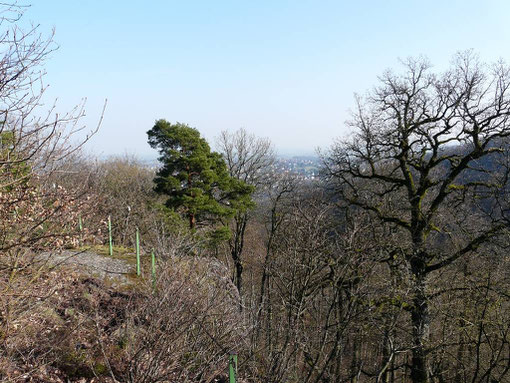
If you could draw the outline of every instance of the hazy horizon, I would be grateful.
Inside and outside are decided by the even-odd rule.
[[[47,61],[45,83],[50,84],[45,99],[48,107],[58,98],[57,109],[62,112],[69,110],[83,98],[87,98],[87,115],[82,122],[91,128],[97,124],[104,100],[109,99],[101,130],[86,146],[87,151],[102,155],[130,153],[141,156],[151,156],[153,152],[146,142],[146,133],[159,118],[186,123],[197,128],[211,144],[222,130],[235,130],[242,127],[257,136],[270,138],[279,153],[314,155],[317,148],[327,149],[335,138],[346,136],[349,132],[344,123],[354,105],[354,93],[363,94],[377,83],[378,76],[388,68],[399,70],[399,58],[426,55],[438,71],[446,67],[455,53],[460,50],[473,49],[484,62],[510,58],[506,42],[510,34],[510,24],[504,20],[510,5],[502,1],[463,1],[415,3],[392,1],[382,3],[325,1],[320,3],[307,1],[258,2],[252,4],[224,1],[211,3],[203,1],[192,2],[156,1],[145,7],[133,2],[118,4],[94,0],[80,3],[49,0],[29,7],[23,19],[40,25],[40,33],[47,34],[55,27],[55,41],[61,46]],[[474,14],[478,15],[475,25],[464,22]]]

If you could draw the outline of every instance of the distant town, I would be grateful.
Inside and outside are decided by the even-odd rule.
[[[313,156],[295,156],[291,157],[279,157],[273,166],[273,171],[277,173],[286,173],[290,175],[294,175],[299,178],[305,180],[314,180],[318,178],[320,166],[320,158]]]
[[[278,157],[274,164],[272,165],[271,170],[273,173],[293,175],[298,179],[311,181],[317,179],[319,175],[319,171],[321,164],[319,157],[313,156],[284,156]],[[148,167],[155,170],[159,167],[158,160],[153,159],[140,160],[144,164]]]

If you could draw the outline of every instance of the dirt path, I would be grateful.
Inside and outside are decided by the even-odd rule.
[[[57,253],[43,253],[42,256],[44,260],[48,262],[51,267],[68,266],[76,266],[82,271],[87,272],[99,278],[108,278],[117,280],[120,282],[128,282],[127,276],[135,272],[135,267],[126,260],[113,258],[86,250],[82,251],[65,250]]]

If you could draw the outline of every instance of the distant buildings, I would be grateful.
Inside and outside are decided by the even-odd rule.
[[[296,157],[284,158],[280,158],[276,161],[271,170],[273,173],[286,174],[293,175],[300,179],[305,180],[314,180],[318,178],[319,174],[320,164],[320,160],[318,157],[302,156],[294,156]]]
[[[269,170],[270,173],[277,174],[285,174],[294,176],[302,180],[307,180],[311,181],[319,178],[319,172],[321,167],[321,163],[319,157],[305,156],[293,156],[295,157],[278,158]],[[156,171],[161,166],[157,160],[150,160],[142,161],[142,164],[151,170]]]

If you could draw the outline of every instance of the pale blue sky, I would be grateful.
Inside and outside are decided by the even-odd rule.
[[[58,106],[63,112],[87,96],[87,117],[84,122],[92,126],[97,120],[104,99],[108,98],[109,103],[101,130],[87,148],[99,155],[131,153],[144,157],[153,153],[146,143],[146,132],[158,118],[187,123],[198,128],[210,142],[222,130],[233,130],[242,127],[260,136],[269,137],[281,153],[312,153],[316,147],[328,148],[334,138],[349,134],[344,125],[355,92],[362,93],[377,83],[377,76],[389,67],[398,68],[398,59],[422,54],[428,56],[438,69],[444,68],[456,51],[473,48],[486,62],[502,57],[510,62],[510,1],[375,1],[191,1],[151,1],[146,5],[140,1],[95,1],[36,0],[24,17],[40,24],[42,32],[56,28],[55,40],[61,47],[47,63],[48,100],[58,97]]]

